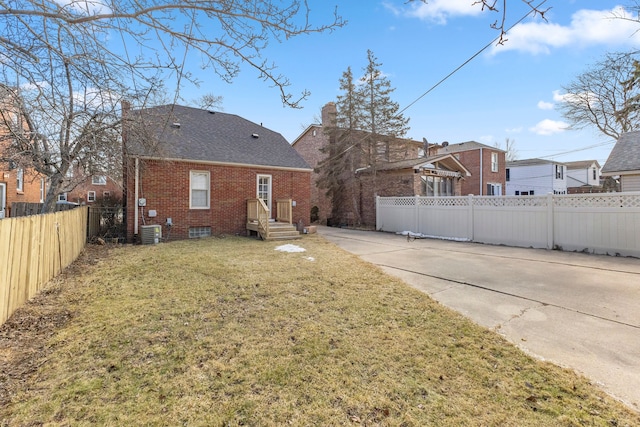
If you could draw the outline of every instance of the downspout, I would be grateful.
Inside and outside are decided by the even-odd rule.
[[[135,174],[134,181],[135,179],[134,186],[134,204],[133,202],[134,208],[134,236],[138,235],[139,210],[138,206],[139,190],[139,158],[135,157]]]
[[[482,196],[483,194],[483,149],[481,146],[480,151],[480,184],[479,195]]]

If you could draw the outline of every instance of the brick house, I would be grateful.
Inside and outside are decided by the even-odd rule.
[[[21,165],[20,158],[11,155],[7,150],[11,143],[11,134],[17,130],[26,129],[26,125],[23,125],[23,117],[15,103],[16,91],[0,84],[0,160],[0,175],[0,218],[9,217],[12,203],[17,202],[40,203],[44,201],[46,189],[46,181],[44,176],[32,169]]]
[[[462,179],[469,176],[469,172],[461,162],[448,154],[436,155],[438,146],[403,138],[397,138],[388,144],[394,146],[394,150],[386,152],[384,160],[374,172],[362,164],[356,174],[345,178],[345,194],[341,195],[340,207],[333,209],[332,202],[316,184],[320,176],[317,170],[319,164],[328,155],[319,151],[330,144],[330,138],[325,132],[325,127],[331,126],[331,118],[337,108],[331,101],[322,108],[322,123],[309,126],[293,143],[293,147],[313,169],[311,192],[312,220],[324,224],[355,224],[357,217],[363,225],[375,225],[375,196],[434,195],[460,195]],[[424,157],[428,151],[429,157]]]
[[[437,153],[442,155],[447,154],[451,154],[467,168],[471,176],[461,182],[461,195],[505,195],[506,187],[506,151],[473,141],[469,141],[456,144],[449,144],[445,142],[437,146]]]
[[[103,203],[110,204],[122,202],[123,196],[123,190],[121,182],[107,175],[92,175],[86,176],[76,168],[74,171],[74,177],[72,185],[73,189],[58,195],[58,201],[67,201],[89,206]]]
[[[382,165],[376,171],[377,176],[376,181],[383,184],[374,189],[373,180],[370,176],[371,172],[365,169],[358,173],[365,179],[361,179],[362,220],[363,224],[376,224],[376,209],[375,200],[376,196],[387,197],[420,196],[428,197],[447,196],[461,196],[461,188],[463,181],[472,175],[453,155],[447,154],[387,163]]]
[[[127,241],[138,238],[141,225],[161,224],[163,237],[170,233],[170,239],[181,239],[211,235],[245,235],[248,229],[248,204],[250,200],[262,200],[272,216],[278,211],[279,200],[290,200],[291,222],[299,226],[309,225],[311,168],[307,164],[280,134],[235,115],[176,105],[167,105],[128,112],[125,107],[124,158],[124,191],[127,210]]]

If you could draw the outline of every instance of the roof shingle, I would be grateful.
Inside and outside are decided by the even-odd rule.
[[[177,105],[166,105],[150,108],[130,111],[131,122],[144,124],[148,133],[157,139],[158,149],[153,151],[134,141],[128,141],[128,154],[136,156],[158,157],[158,153],[162,153],[161,157],[169,159],[242,164],[302,169],[312,169],[291,146],[282,135],[236,115]]]

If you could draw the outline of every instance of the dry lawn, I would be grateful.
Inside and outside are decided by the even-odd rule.
[[[0,330],[0,417],[3,425],[182,425],[224,426],[231,425],[506,426],[640,426],[640,415],[607,396],[585,379],[569,371],[530,358],[496,334],[474,324],[372,266],[312,234],[294,244],[306,248],[305,253],[290,253],[273,250],[282,243],[265,242],[244,238],[213,238],[148,246],[87,249],[80,260],[40,296],[14,315]]]

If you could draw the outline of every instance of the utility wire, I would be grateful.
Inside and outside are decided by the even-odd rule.
[[[398,114],[399,115],[417,103],[417,102],[436,88],[465,66],[483,52],[503,37],[503,33],[492,40],[460,65],[439,81],[417,98],[401,110]],[[533,8],[508,28],[505,32],[506,33],[519,24],[530,15],[540,8],[548,0],[544,0],[534,8]]]

